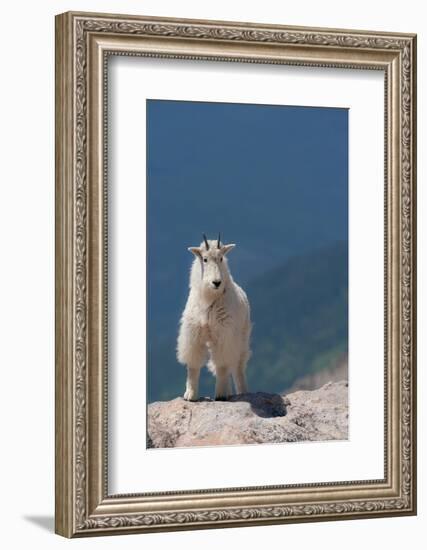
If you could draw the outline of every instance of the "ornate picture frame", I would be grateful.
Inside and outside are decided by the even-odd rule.
[[[408,515],[416,514],[416,36],[411,34],[308,28],[246,23],[188,20],[70,12],[56,16],[56,455],[55,530],[59,535],[70,537],[258,525],[297,522]],[[379,70],[384,72],[385,254],[385,369],[384,479],[268,486],[118,495],[108,493],[108,475],[106,294],[105,273],[107,260],[106,235],[106,144],[107,88],[106,61],[110,55],[294,65],[316,67]]]

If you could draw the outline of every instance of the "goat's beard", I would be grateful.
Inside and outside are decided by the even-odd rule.
[[[214,288],[211,283],[202,281],[201,288],[201,292],[203,297],[207,302],[212,303],[223,295],[225,288],[224,281],[218,289]]]

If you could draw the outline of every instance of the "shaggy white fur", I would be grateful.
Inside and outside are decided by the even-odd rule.
[[[250,337],[252,325],[250,319],[250,306],[245,292],[233,279],[230,273],[226,256],[235,246],[234,244],[223,245],[219,240],[204,240],[199,247],[191,247],[187,249],[195,255],[191,270],[188,300],[181,318],[177,343],[177,360],[187,366],[187,380],[184,398],[192,401],[198,399],[198,391],[200,370],[207,363],[207,367],[216,377],[215,400],[227,399],[232,392],[230,374],[233,380],[236,393],[244,393],[248,391],[246,379],[246,367],[250,354]]]

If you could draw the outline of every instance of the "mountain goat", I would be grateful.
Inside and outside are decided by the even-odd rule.
[[[198,399],[198,391],[200,371],[208,359],[207,367],[216,378],[215,393],[215,400],[226,400],[232,393],[230,374],[232,376],[236,393],[244,393],[248,391],[246,379],[246,365],[251,353],[249,344],[251,331],[250,308],[246,294],[242,288],[234,282],[229,270],[226,255],[236,246],[232,244],[222,245],[219,235],[217,241],[209,240],[203,235],[204,240],[199,247],[187,248],[195,256],[191,270],[188,299],[181,318],[177,343],[177,360],[187,367],[187,379],[184,399],[194,401]]]

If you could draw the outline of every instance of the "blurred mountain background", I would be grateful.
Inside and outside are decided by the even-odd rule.
[[[336,376],[346,377],[348,316],[348,109],[215,103],[183,101],[147,100],[147,366],[141,365],[147,372],[148,402],[171,399],[183,394],[185,383],[185,368],[176,362],[175,349],[179,319],[187,298],[189,271],[193,258],[186,247],[200,244],[203,233],[214,239],[221,230],[222,241],[238,245],[229,256],[229,265],[234,278],[247,292],[252,310],[253,333],[252,342],[253,355],[248,365],[248,380],[251,391],[282,392],[299,384],[308,389],[318,387],[322,374],[332,379]],[[200,395],[213,395],[214,379],[207,369],[202,369]]]
[[[307,254],[292,257],[281,265],[253,279],[244,285],[250,302],[253,327],[252,338],[252,356],[248,364],[247,374],[250,391],[260,391],[281,393],[301,389],[315,389],[327,382],[347,379],[348,325],[348,262],[347,241],[338,243]],[[175,361],[175,346],[179,315],[174,317],[171,311],[171,321],[174,331],[152,331],[149,347],[152,367],[149,371],[149,401],[168,400],[182,394],[185,386],[186,369]],[[215,380],[206,368],[202,370],[200,396],[212,396]]]

